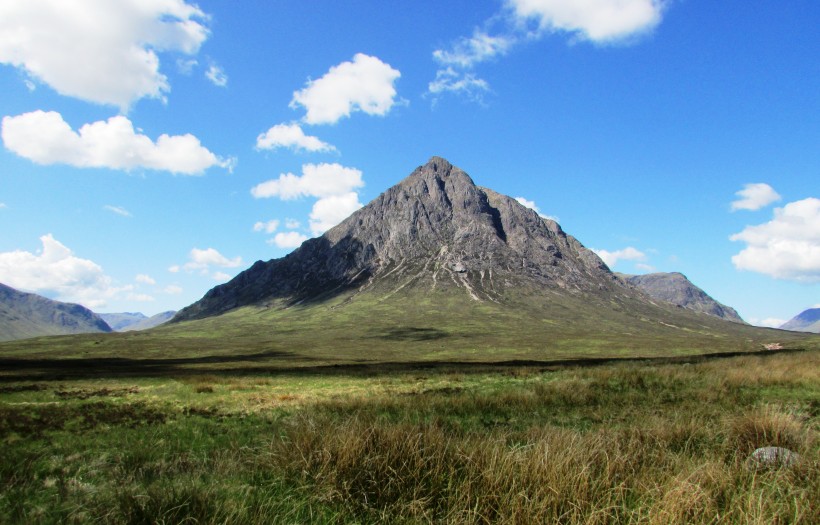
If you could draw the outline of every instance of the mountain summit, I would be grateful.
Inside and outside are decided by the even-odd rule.
[[[320,237],[309,240],[286,257],[266,262],[259,261],[227,283],[213,288],[198,302],[180,311],[175,321],[214,316],[242,306],[275,302],[284,305],[317,301],[347,291],[377,291],[385,296],[404,288],[451,289],[476,301],[501,301],[510,288],[550,290],[564,294],[629,292],[595,254],[562,230],[556,222],[542,217],[511,198],[478,186],[465,172],[439,157],[434,157],[410,175]]]

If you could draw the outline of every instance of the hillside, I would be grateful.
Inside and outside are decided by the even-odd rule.
[[[0,341],[8,341],[41,336],[101,332],[110,332],[111,328],[100,317],[81,305],[54,301],[38,295],[19,291],[0,283]]]
[[[100,317],[108,323],[112,330],[119,332],[145,330],[158,326],[170,320],[175,315],[176,311],[167,311],[148,317],[139,312],[107,313],[99,313]]]
[[[820,333],[820,308],[811,308],[813,309],[808,309],[799,314],[789,321],[780,326],[780,329],[787,330],[816,333]]]
[[[730,321],[740,323],[744,322],[734,309],[718,302],[701,289],[695,285],[684,275],[680,273],[675,272],[671,273],[655,273],[640,275],[617,274],[628,283],[633,285],[653,299],[663,301],[692,310]]]

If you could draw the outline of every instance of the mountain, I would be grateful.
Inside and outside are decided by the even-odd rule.
[[[734,309],[718,302],[692,283],[686,276],[680,273],[674,272],[672,273],[655,273],[639,275],[616,274],[621,278],[645,293],[653,299],[663,301],[692,310],[737,323],[745,323]]]
[[[99,316],[110,326],[113,331],[122,331],[128,327],[148,319],[148,317],[141,313],[137,312],[125,312],[123,313],[98,313]]]
[[[160,325],[170,320],[175,315],[176,311],[166,311],[150,317],[138,312],[110,313],[99,313],[100,317],[105,320],[114,331],[120,332],[146,330]]]
[[[181,310],[173,321],[199,319],[221,314],[243,306],[277,303],[283,306],[321,301],[348,291],[392,294],[406,287],[427,290],[457,290],[478,302],[501,302],[514,290],[538,294],[548,291],[570,296],[586,293],[633,296],[596,255],[571,236],[567,235],[556,222],[542,217],[510,198],[477,186],[465,172],[439,157],[433,159],[319,238],[309,240],[286,257],[266,262],[259,261],[229,282],[212,289],[199,301]]]
[[[100,317],[81,305],[59,302],[34,294],[22,292],[0,283],[0,342],[40,336],[100,332],[110,332],[111,328]]]
[[[820,333],[820,308],[812,308],[804,311],[779,327],[782,329],[787,330],[816,333]]]

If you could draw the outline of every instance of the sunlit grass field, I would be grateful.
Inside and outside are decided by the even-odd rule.
[[[811,349],[773,354],[697,360],[516,366],[448,363],[276,369],[247,367],[231,371],[217,363],[156,370],[142,366],[137,374],[106,374],[101,367],[82,373],[63,373],[58,369],[5,371],[0,384],[0,523],[762,523],[820,523],[820,351]],[[792,468],[750,469],[746,459],[756,447],[785,446],[803,458]]]

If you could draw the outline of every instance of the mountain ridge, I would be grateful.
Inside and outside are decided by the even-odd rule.
[[[715,300],[703,290],[695,285],[683,274],[679,272],[659,272],[639,275],[615,274],[630,284],[635,286],[654,299],[663,301],[719,318],[738,323],[745,323],[735,309],[725,305]]]
[[[55,301],[39,295],[20,291],[0,283],[0,341],[15,340],[39,336],[102,332],[110,332],[111,328],[97,314],[78,304]]]
[[[435,157],[320,237],[308,240],[285,257],[265,262],[259,261],[227,283],[213,288],[199,301],[181,310],[174,318],[174,322],[217,315],[245,305],[279,302],[288,305],[317,301],[347,290],[407,286],[416,274],[417,285],[429,287],[443,286],[460,288],[476,301],[497,300],[511,281],[529,281],[528,285],[571,293],[593,292],[606,289],[613,293],[630,294],[599,257],[561,229],[557,222],[544,218],[511,198],[477,186],[467,174],[441,157]]]
[[[805,310],[779,327],[780,329],[814,333],[820,333],[820,307]]]

